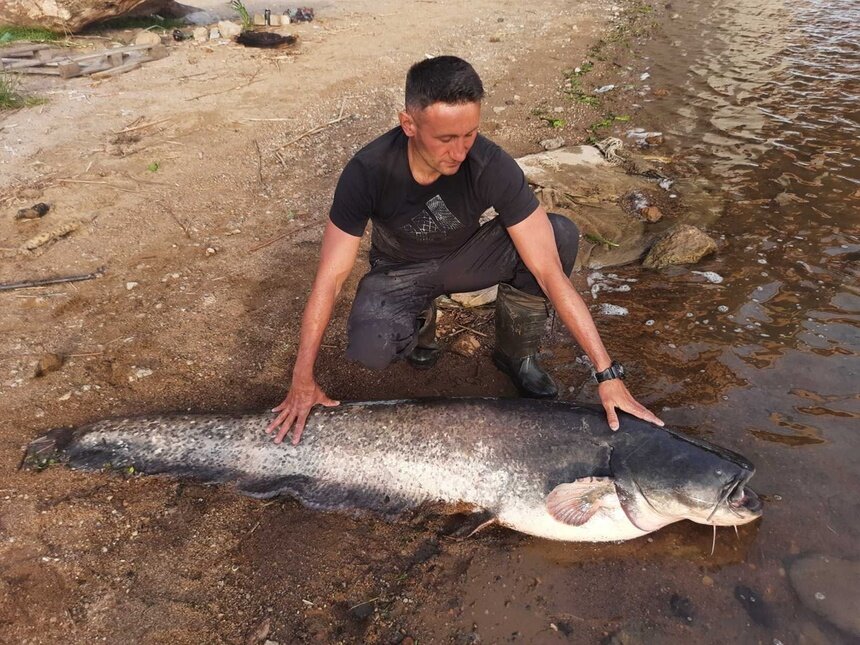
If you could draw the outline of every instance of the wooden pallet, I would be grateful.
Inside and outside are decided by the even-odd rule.
[[[0,69],[18,73],[54,75],[64,79],[80,76],[89,75],[100,77],[123,73],[137,68],[143,63],[163,58],[168,55],[167,48],[163,44],[125,46],[82,55],[69,55],[68,50],[53,48],[49,45],[39,44],[28,44],[0,50]]]

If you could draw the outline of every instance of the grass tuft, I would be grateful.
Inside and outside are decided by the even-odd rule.
[[[21,108],[45,103],[46,99],[26,96],[19,91],[19,83],[17,78],[8,74],[0,73],[0,111],[17,109]]]
[[[0,45],[16,41],[43,42],[55,41],[64,38],[63,34],[57,33],[46,29],[0,25]]]

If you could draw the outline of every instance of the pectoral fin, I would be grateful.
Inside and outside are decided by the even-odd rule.
[[[575,526],[580,526],[584,524],[604,505],[608,505],[609,497],[616,495],[613,479],[608,477],[587,477],[578,479],[573,482],[558,485],[548,495],[546,501],[547,510],[554,518],[563,523]]]

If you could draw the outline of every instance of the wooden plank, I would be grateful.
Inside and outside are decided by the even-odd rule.
[[[77,62],[58,62],[57,69],[61,78],[66,79],[81,75],[81,67]]]
[[[32,56],[36,52],[40,50],[49,49],[52,45],[44,44],[36,44],[31,44],[16,46],[4,49],[0,49],[0,56],[5,57],[22,57]]]
[[[68,54],[68,50],[62,49],[52,49],[44,49],[37,52],[37,58],[42,61],[48,62],[57,57],[64,56]]]
[[[105,78],[120,74],[139,68],[143,62],[147,62],[152,59],[142,59],[140,60],[136,60],[117,67],[113,67],[104,71],[100,71],[92,74],[92,78]]]
[[[14,70],[16,73],[33,74],[37,74],[54,75],[59,76],[60,72],[56,66],[43,66],[25,67]]]
[[[18,70],[22,68],[40,66],[46,64],[42,61],[37,59],[3,59],[2,70]]]
[[[157,57],[163,57],[167,56],[167,48],[162,44],[158,45],[144,45],[128,46],[104,50],[91,54],[71,56],[69,58],[75,62],[82,62],[94,58],[114,54],[127,54],[149,50],[158,51],[161,55]]]
[[[108,61],[104,61],[93,65],[89,65],[82,67],[81,75],[87,76],[88,75],[92,75],[106,70],[115,69]]]

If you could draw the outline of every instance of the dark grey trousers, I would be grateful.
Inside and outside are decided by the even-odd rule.
[[[377,258],[372,264],[371,270],[361,279],[348,321],[348,344],[346,356],[370,368],[381,369],[398,359],[405,358],[415,347],[419,326],[418,317],[438,295],[479,290],[503,282],[532,295],[544,295],[534,277],[523,263],[502,223],[497,218],[485,224],[461,247],[444,258],[406,263]],[[579,231],[575,224],[563,216],[551,213],[549,217],[554,233],[559,256],[566,275],[571,273],[578,249]]]

